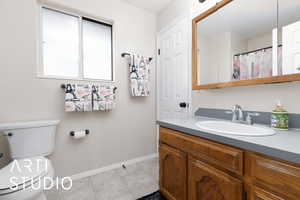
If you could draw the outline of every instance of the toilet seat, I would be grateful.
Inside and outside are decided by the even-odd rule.
[[[54,171],[50,161],[44,157],[35,157],[33,158],[21,159],[12,161],[9,165],[0,170],[0,196],[2,195],[14,193],[32,186],[34,184],[41,180],[45,177],[47,177],[48,173]]]

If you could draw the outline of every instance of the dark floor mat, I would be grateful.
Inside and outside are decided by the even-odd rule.
[[[159,191],[157,192],[155,192],[151,194],[146,196],[139,199],[137,200],[168,200],[162,196]]]

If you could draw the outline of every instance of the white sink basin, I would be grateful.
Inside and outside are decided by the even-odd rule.
[[[229,122],[223,121],[200,121],[202,122],[197,122],[196,125],[198,127],[203,131],[213,133],[218,133],[231,135],[246,136],[270,136],[275,134],[274,130],[270,128],[253,125],[247,125]]]

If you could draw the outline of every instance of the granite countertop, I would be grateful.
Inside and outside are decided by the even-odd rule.
[[[211,133],[204,132],[199,129],[194,123],[201,121],[214,120],[221,120],[217,119],[195,116],[197,117],[186,117],[163,119],[156,121],[160,126],[183,132],[194,136],[198,136],[206,139],[224,144],[259,153],[277,158],[295,163],[300,164],[300,129],[291,129],[287,131],[277,131],[276,129],[276,134],[271,136],[249,137],[251,136],[240,136],[228,135],[210,132]]]

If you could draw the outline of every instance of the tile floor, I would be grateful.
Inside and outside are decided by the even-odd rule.
[[[152,193],[158,190],[159,168],[158,160],[157,158],[127,166],[126,169],[121,168],[101,173],[97,175],[79,180],[73,182],[73,186],[71,190],[67,191],[59,190],[51,190],[46,192],[47,200],[135,200],[139,198]]]

